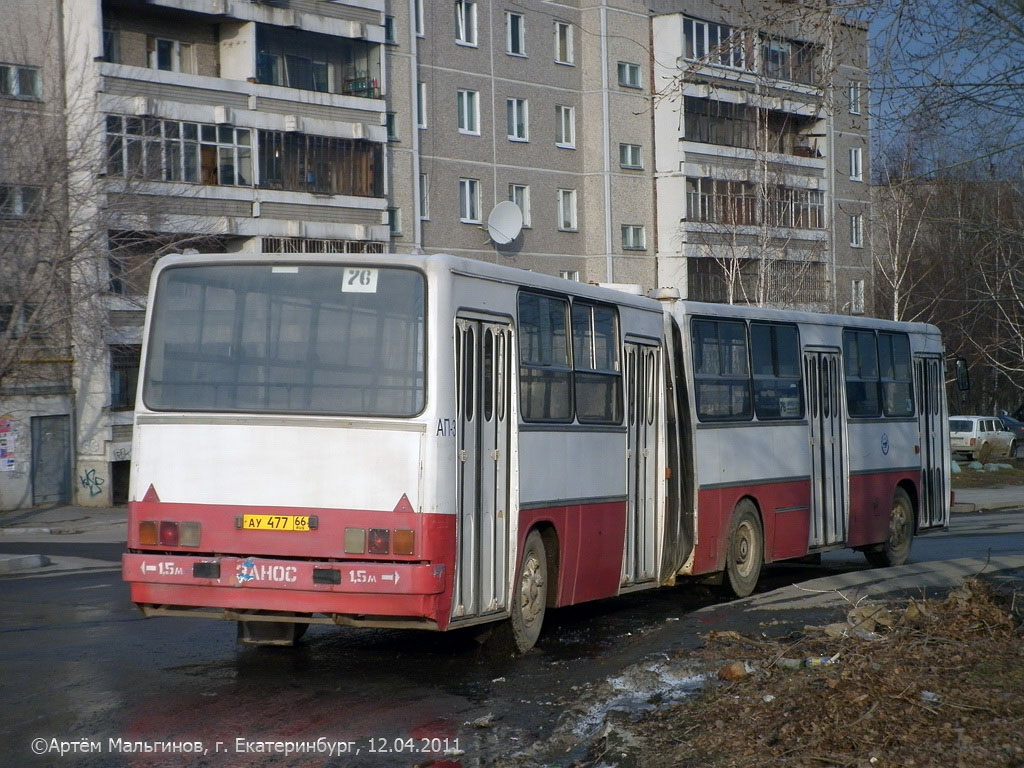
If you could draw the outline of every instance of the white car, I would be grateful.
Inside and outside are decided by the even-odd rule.
[[[950,442],[952,452],[964,454],[970,459],[986,461],[995,456],[1013,457],[1016,451],[1016,443],[1014,434],[1004,429],[1001,420],[997,417],[975,416],[956,416],[950,418]]]

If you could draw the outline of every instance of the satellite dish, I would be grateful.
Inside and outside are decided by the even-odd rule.
[[[487,224],[488,233],[493,242],[500,245],[511,243],[520,234],[523,224],[523,218],[522,211],[514,201],[504,201],[495,205],[488,217]]]

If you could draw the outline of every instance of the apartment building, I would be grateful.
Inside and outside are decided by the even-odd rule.
[[[388,249],[384,41],[384,0],[249,0],[82,0],[35,3],[19,0],[14,9],[21,17],[47,16],[26,27],[8,19],[0,38],[23,35],[40,83],[32,99],[64,117],[67,200],[48,199],[46,205],[64,208],[78,257],[70,261],[70,392],[61,403],[67,421],[64,492],[42,500],[27,478],[18,485],[0,473],[0,506],[21,506],[48,501],[103,505],[125,498],[131,455],[131,428],[148,270],[157,255],[189,249],[240,252],[382,252]],[[15,463],[31,476],[33,443],[25,438],[28,427],[4,398],[0,414],[11,413],[4,423],[21,435]]]
[[[350,0],[9,0],[13,21],[0,35],[0,112],[51,116],[65,149],[67,183],[41,185],[0,156],[0,230],[42,219],[41,209],[60,208],[71,237],[65,278],[75,291],[71,315],[40,330],[38,304],[0,297],[0,331],[34,339],[32,381],[0,378],[0,463],[0,508],[64,501],[102,505],[124,498],[131,459],[131,416],[137,379],[145,287],[153,257],[171,251],[308,252],[444,251],[586,281],[678,288],[685,298],[859,313],[871,312],[870,178],[866,31],[813,2],[718,0]],[[488,216],[503,201],[515,202],[523,222],[512,232],[489,233]]]
[[[66,208],[62,164],[54,161],[54,145],[59,149],[66,143],[62,108],[64,87],[58,46],[37,45],[60,23],[57,3],[32,0],[11,0],[4,4],[5,28],[0,34],[0,509],[10,509],[65,500],[70,487],[73,397],[69,314],[40,312],[42,305],[63,304],[68,264],[52,257],[52,245],[59,240],[64,218],[47,216],[49,207]],[[18,24],[10,24],[12,13]]]
[[[387,66],[392,133],[388,145],[394,249],[440,250],[587,281],[654,285],[652,160],[653,134],[650,93],[649,14],[640,2],[555,3],[542,0],[452,0],[389,0]],[[516,201],[522,212],[523,228],[509,244],[497,243],[487,234],[488,215],[499,202]]]
[[[843,20],[825,4],[785,2],[750,4],[734,1],[695,0],[667,4],[652,18],[656,133],[655,181],[658,207],[658,280],[663,285],[674,285],[692,299],[746,303],[856,314],[869,312],[873,266],[869,245],[870,187],[866,28]]]

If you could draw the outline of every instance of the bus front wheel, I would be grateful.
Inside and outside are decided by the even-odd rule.
[[[889,524],[889,535],[885,542],[865,551],[865,556],[870,565],[877,567],[887,567],[903,565],[907,562],[911,548],[914,526],[914,516],[913,507],[909,496],[903,488],[896,488],[893,498]]]
[[[735,508],[731,522],[726,564],[726,576],[728,585],[732,593],[738,597],[745,597],[752,593],[758,581],[764,557],[763,542],[763,532],[757,508],[751,500],[743,499]]]
[[[527,537],[520,562],[513,598],[510,620],[514,644],[518,653],[524,653],[534,646],[540,634],[546,610],[547,592],[547,561],[545,547],[540,533],[534,529]]]

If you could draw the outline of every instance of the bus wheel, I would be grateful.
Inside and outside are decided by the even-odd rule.
[[[511,610],[511,626],[513,639],[517,651],[523,653],[532,648],[539,637],[546,610],[547,588],[547,562],[544,544],[540,533],[535,530],[528,535],[521,558]]]
[[[744,499],[735,508],[731,523],[726,565],[726,573],[729,589],[738,597],[745,597],[752,593],[758,581],[763,561],[763,531],[756,506],[748,499]]]
[[[886,567],[903,565],[907,562],[911,548],[914,526],[914,516],[910,497],[903,488],[897,488],[894,493],[889,524],[889,534],[886,541],[871,550],[865,550],[865,556],[870,565],[877,567]]]

